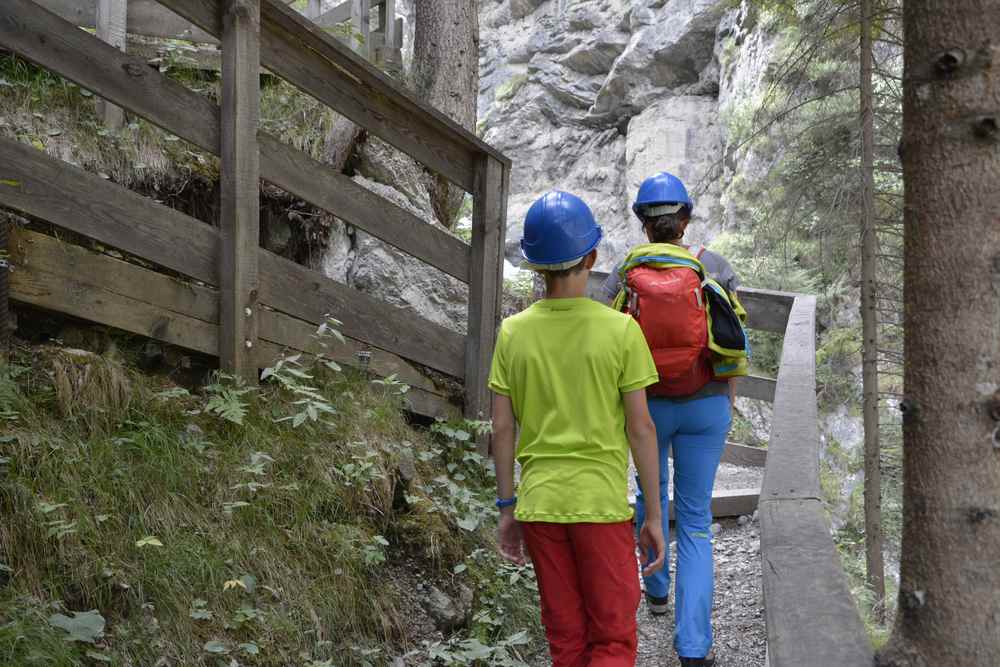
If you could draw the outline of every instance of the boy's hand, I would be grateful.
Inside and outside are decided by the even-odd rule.
[[[639,538],[640,552],[642,556],[643,576],[649,576],[658,571],[664,566],[666,546],[660,520],[653,523],[646,521],[641,528]],[[656,553],[656,559],[650,562],[649,553]]]
[[[505,559],[518,565],[524,565],[526,561],[524,554],[524,543],[523,536],[519,522],[514,518],[512,510],[501,513],[498,531],[498,544],[500,553]]]

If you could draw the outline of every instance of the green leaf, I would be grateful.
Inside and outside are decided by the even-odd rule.
[[[99,662],[110,663],[112,662],[112,658],[106,654],[95,651],[88,650],[85,655],[90,658]]]
[[[94,644],[103,635],[106,622],[103,616],[96,609],[85,612],[70,612],[72,617],[61,614],[55,614],[49,617],[48,622],[51,626],[64,630],[68,633],[67,641],[75,641]]]
[[[473,531],[479,526],[479,521],[477,517],[470,515],[470,516],[463,518],[457,520],[456,522],[459,527],[467,531]]]
[[[155,536],[148,536],[139,540],[135,543],[137,548],[143,548],[149,546],[160,547],[164,546],[162,542]]]
[[[259,646],[252,642],[246,642],[238,645],[241,650],[245,653],[249,655],[258,655],[260,652]]]
[[[453,572],[456,574],[460,574],[465,571],[467,570],[467,565],[463,563],[460,563],[453,568]]]
[[[20,188],[22,182],[17,180],[11,179],[0,179],[0,185],[3,185],[11,187]]]
[[[229,650],[223,642],[215,640],[206,642],[203,646],[203,650],[206,652],[216,654],[225,654],[229,652]]]

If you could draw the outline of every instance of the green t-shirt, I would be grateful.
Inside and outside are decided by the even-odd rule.
[[[641,330],[634,318],[587,298],[545,299],[502,322],[488,384],[493,391],[510,397],[520,430],[516,456],[522,467],[515,515],[518,520],[560,523],[613,523],[631,519],[632,511],[627,500],[628,443],[622,394],[641,389],[658,382],[656,368]]]

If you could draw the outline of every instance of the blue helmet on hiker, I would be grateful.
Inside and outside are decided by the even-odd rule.
[[[560,270],[569,268],[577,264],[597,246],[603,236],[602,228],[596,223],[592,211],[585,202],[575,195],[560,191],[550,191],[535,201],[526,214],[520,247],[524,262],[521,267],[536,270]]]
[[[684,185],[680,179],[667,172],[660,172],[649,177],[640,185],[635,201],[632,206],[633,212],[643,221],[649,217],[672,214],[684,209],[690,214],[693,204]]]

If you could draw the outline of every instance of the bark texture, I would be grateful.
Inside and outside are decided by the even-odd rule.
[[[415,25],[413,61],[411,69],[411,82],[419,97],[435,107],[468,130],[473,131],[476,123],[476,106],[479,81],[478,62],[478,12],[476,0],[415,0]],[[462,190],[449,184],[445,179],[436,176],[431,185],[431,200],[438,220],[447,227],[452,227],[464,196]]]
[[[861,237],[863,358],[863,410],[865,445],[865,472],[864,497],[867,584],[874,597],[874,617],[884,623],[885,593],[882,526],[881,521],[881,472],[879,419],[878,326],[876,271],[878,248],[874,201],[874,131],[872,25],[874,0],[861,0],[860,87],[860,102],[862,137],[861,181],[862,195]]]
[[[1000,104],[1000,0],[910,0],[905,5],[905,57],[903,161],[905,180],[905,292],[904,519],[899,610],[892,640],[879,661],[885,665],[1000,665],[1000,451],[993,395],[1000,381]]]

